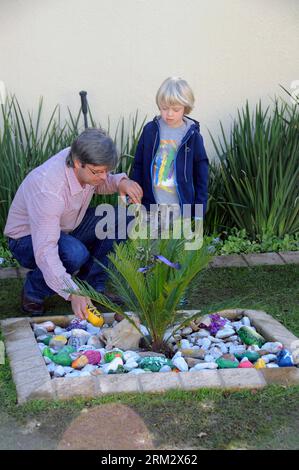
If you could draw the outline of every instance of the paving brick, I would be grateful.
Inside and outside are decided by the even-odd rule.
[[[214,268],[231,267],[246,267],[248,266],[245,260],[239,255],[224,255],[222,256],[218,256],[214,257],[210,264],[210,267]]]
[[[47,381],[50,377],[49,373],[45,365],[45,363],[34,369],[24,370],[20,370],[16,371],[16,370],[12,368],[12,373],[15,384],[20,386],[33,382],[33,383],[38,382],[43,383]]]
[[[95,377],[91,376],[85,377],[63,378],[52,379],[53,384],[57,398],[62,399],[70,399],[76,396],[93,397],[96,393],[96,388]]]
[[[9,341],[5,343],[6,351],[8,355],[12,354],[18,350],[22,350],[24,354],[24,357],[29,354],[30,354],[34,351],[39,352],[39,349],[36,341],[32,338],[25,338],[15,341]]]
[[[217,370],[200,370],[202,371],[186,372],[182,372],[178,374],[182,384],[184,390],[192,390],[202,388],[214,388],[218,387],[218,388],[223,386],[220,376]]]
[[[40,355],[35,354],[34,356],[23,358],[18,360],[10,361],[10,366],[12,370],[14,373],[18,373],[24,371],[28,371],[33,368],[40,367],[46,367],[43,357]]]
[[[177,373],[171,372],[167,372],[163,373],[148,373],[137,375],[142,392],[163,392],[170,389],[183,389]]]
[[[30,326],[30,322],[28,318],[20,317],[22,318],[11,318],[3,320],[0,323],[2,331],[4,335],[8,334],[15,330],[19,328],[20,329],[29,328]]]
[[[299,385],[299,369],[296,367],[286,367],[284,368],[271,368],[260,369],[260,371],[263,375],[268,385],[269,384],[275,384],[288,385],[286,386],[293,385]]]
[[[103,375],[95,377],[96,385],[96,395],[102,394],[125,393],[131,393],[129,392],[138,393],[140,390],[139,383],[136,375],[128,375],[121,374],[119,375]]]
[[[288,252],[279,252],[279,254],[284,260],[287,264],[299,264],[299,251],[290,251]]]
[[[222,381],[225,388],[234,388],[238,389],[245,388],[261,388],[265,386],[266,382],[263,376],[259,372],[258,370],[252,369],[224,369],[219,371],[220,376]]]
[[[18,403],[21,404],[29,400],[38,399],[55,399],[54,388],[50,378],[42,383],[38,382],[31,382],[27,384],[20,385],[16,385],[18,399]]]
[[[265,265],[283,265],[285,264],[281,257],[276,253],[252,253],[248,254],[242,256],[247,262],[250,266]]]

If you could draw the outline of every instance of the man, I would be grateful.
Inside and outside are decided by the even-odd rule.
[[[75,273],[81,279],[86,281],[99,292],[104,292],[105,273],[95,259],[105,264],[107,260],[106,255],[112,249],[113,239],[98,240],[95,233],[95,226],[101,217],[95,215],[95,208],[87,208],[94,193],[101,194],[111,194],[118,191],[121,196],[128,195],[132,203],[140,203],[143,192],[137,183],[129,179],[125,173],[112,175],[108,172],[117,165],[117,153],[113,141],[100,129],[87,129],[75,140],[70,148],[64,149],[28,174],[19,188],[11,205],[4,233],[9,239],[9,246],[12,253],[22,266],[32,269],[27,275],[22,294],[22,312],[36,316],[44,314],[44,298],[57,293],[63,298],[70,301],[74,314],[81,319],[86,317],[86,305],[91,303],[89,298],[71,295],[66,292],[67,287],[76,288],[76,284],[72,280],[71,275]]]

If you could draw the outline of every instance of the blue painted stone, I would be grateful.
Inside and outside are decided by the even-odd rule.
[[[288,350],[284,349],[280,351],[277,356],[277,363],[279,367],[289,367],[294,366],[294,365],[291,353]]]

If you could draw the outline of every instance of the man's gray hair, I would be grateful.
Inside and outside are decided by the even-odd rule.
[[[109,171],[113,170],[116,166],[118,161],[118,156],[116,147],[113,141],[103,129],[89,128],[82,132],[74,141],[71,146],[70,152],[66,159],[66,163],[68,167],[74,167],[74,159],[78,159],[82,165],[89,164],[107,167]]]

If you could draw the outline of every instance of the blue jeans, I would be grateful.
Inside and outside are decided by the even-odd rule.
[[[121,241],[106,238],[101,240],[96,237],[95,229],[96,225],[102,217],[95,215],[95,208],[89,208],[86,213],[80,225],[72,232],[67,234],[62,232],[58,242],[58,250],[59,256],[67,272],[72,275],[78,271],[77,277],[89,283],[96,291],[101,292],[105,289],[106,272],[95,260],[100,261],[103,265],[107,266],[108,260],[107,255],[112,248],[114,242]],[[27,274],[24,287],[24,293],[28,299],[38,303],[42,303],[45,297],[56,294],[46,283],[42,273],[36,264],[33,250],[31,234],[17,239],[9,239],[9,247],[14,257],[22,266],[31,270]],[[116,237],[117,235],[117,221],[116,223]]]

